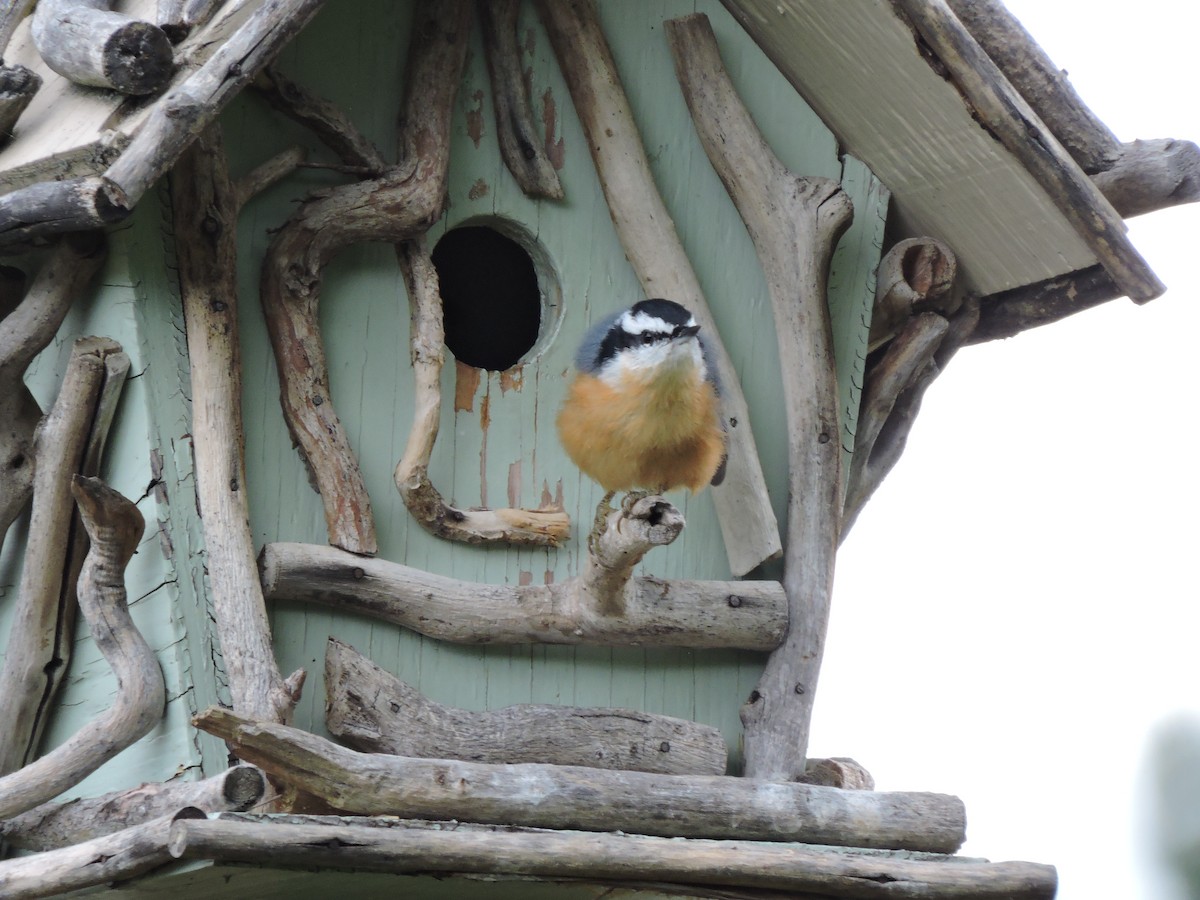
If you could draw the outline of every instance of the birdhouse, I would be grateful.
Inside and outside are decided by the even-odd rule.
[[[32,14],[0,17],[0,122],[11,136],[0,148],[0,403],[1,529],[0,835],[21,853],[0,864],[0,895],[32,898],[95,885],[96,897],[165,889],[180,897],[357,896],[592,897],[601,884],[635,895],[882,896],[898,880],[932,896],[1053,896],[1055,870],[1037,863],[962,860],[963,804],[943,794],[879,791],[856,762],[806,757],[838,543],[900,454],[923,393],[959,349],[1045,324],[1117,296],[1147,302],[1163,288],[1124,235],[1121,217],[1195,198],[1177,190],[1197,164],[1194,144],[1115,141],[999,3],[935,2],[464,0],[330,4],[309,0],[96,4],[41,0]],[[703,425],[718,451],[695,461],[669,435]],[[653,326],[619,314],[651,298],[686,310]],[[656,474],[612,487],[598,471],[629,471],[653,453]],[[619,359],[643,335],[684,350]],[[691,405],[662,386],[669,376],[717,405]],[[582,397],[581,377],[608,392]]]

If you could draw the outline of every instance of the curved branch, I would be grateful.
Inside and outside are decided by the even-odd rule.
[[[562,185],[538,135],[525,77],[521,67],[520,50],[516,37],[520,0],[476,0],[476,10],[481,24],[485,54],[491,82],[499,147],[506,165],[525,194],[530,197],[560,200],[564,197]]]
[[[144,520],[135,505],[98,479],[75,476],[70,486],[92,544],[79,581],[79,606],[98,648],[114,672],[118,687],[113,705],[53,751],[0,780],[0,819],[13,817],[62,793],[149,732],[162,717],[166,699],[163,678],[155,655],[133,623],[128,610],[123,573],[144,533]]]
[[[425,232],[443,211],[448,163],[450,117],[466,54],[469,7],[465,1],[443,2],[424,0],[415,13],[401,126],[402,162],[379,178],[320,192],[304,203],[273,240],[264,261],[261,290],[264,312],[280,378],[281,405],[290,432],[323,503],[330,544],[364,556],[378,552],[372,510],[359,465],[331,401],[328,369],[317,314],[324,267],[338,251],[352,244],[367,241],[399,242]]]
[[[291,600],[315,603],[388,621],[438,640],[469,644],[512,644],[533,643],[661,646],[769,650],[778,645],[787,627],[786,601],[779,583],[764,581],[670,581],[649,577],[634,578],[624,592],[622,612],[613,614],[615,603],[586,593],[577,577],[548,585],[498,585],[461,581],[389,561],[359,557],[329,546],[274,542],[262,548],[260,567],[264,596],[268,601]]]
[[[411,515],[430,533],[445,539],[475,544],[492,542],[532,546],[559,546],[569,535],[570,519],[562,510],[492,509],[458,509],[447,504],[428,476],[428,469],[438,432],[441,413],[441,373],[444,362],[443,308],[438,286],[437,273],[422,236],[396,245],[397,255],[404,276],[411,311],[410,342],[414,379],[414,417],[405,451],[395,470],[393,479]]]
[[[869,351],[874,351],[901,331],[913,315],[927,310],[948,315],[954,311],[955,298],[951,292],[957,269],[956,256],[945,243],[932,238],[922,237],[899,241],[884,255],[877,268],[875,298],[870,327]]]

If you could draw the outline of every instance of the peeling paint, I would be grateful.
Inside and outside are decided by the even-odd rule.
[[[470,96],[475,103],[474,107],[467,109],[465,115],[468,135],[474,143],[475,147],[479,148],[484,131],[483,101],[484,95],[482,89],[477,89]]]
[[[528,586],[532,584],[532,571],[522,570],[519,573],[519,577],[518,584],[521,586]]]
[[[544,584],[549,585],[554,583],[554,573],[552,569],[546,569],[544,573]]]
[[[486,196],[489,192],[490,188],[486,180],[481,177],[474,182],[468,191],[468,199],[473,200],[478,200]]]
[[[555,138],[557,119],[556,104],[551,89],[547,88],[542,97],[542,114],[544,126],[544,141],[546,154],[555,170],[562,170],[564,163],[564,141],[562,137]]]
[[[470,412],[474,410],[474,397],[479,387],[481,376],[481,370],[456,360],[456,378],[454,408],[455,412],[465,411]]]
[[[520,390],[523,385],[524,373],[523,366],[517,365],[500,373],[499,383],[502,394],[506,393],[510,390]]]
[[[544,481],[542,490],[540,510],[547,511],[561,511],[564,509],[563,502],[563,483],[560,478],[556,484],[554,495],[551,495],[548,484]]]
[[[521,461],[519,460],[510,464],[508,472],[507,489],[508,505],[512,508],[518,507],[521,490],[522,475],[521,472]]]

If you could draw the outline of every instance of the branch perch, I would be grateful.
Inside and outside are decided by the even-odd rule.
[[[765,484],[741,386],[697,278],[655,184],[637,127],[592,0],[538,0],[536,7],[549,36],[585,134],[618,238],[647,296],[668,298],[686,306],[700,323],[716,362],[722,385],[722,411],[728,438],[728,459],[724,482],[712,490],[732,574],[742,576],[764,561],[778,556],[781,548],[777,525]]]
[[[259,587],[245,486],[244,432],[241,414],[241,367],[237,313],[236,254],[237,196],[229,178],[219,126],[213,125],[183,155],[171,176],[172,204],[179,277],[190,360],[193,420],[192,427],[198,499],[204,530],[208,579],[215,609],[216,623],[234,708],[247,715],[282,722],[289,722],[306,676],[302,668],[284,680],[275,663],[268,618]]]
[[[499,147],[506,165],[525,194],[530,197],[560,200],[564,197],[562,185],[538,135],[521,61],[517,35],[520,0],[476,0],[476,12],[482,29],[485,54],[491,82]]]
[[[900,240],[884,255],[877,268],[875,301],[870,325],[869,352],[873,352],[901,331],[914,315],[921,312],[932,311],[948,315],[954,312],[956,299],[951,292],[957,269],[956,256],[947,245],[931,237]]]
[[[625,592],[623,612],[608,614],[613,601],[587,595],[578,577],[550,585],[495,585],[460,581],[396,563],[359,557],[328,546],[274,542],[264,547],[259,561],[264,594],[267,601],[292,600],[315,603],[388,621],[436,639],[466,644],[504,644],[537,643],[662,646],[769,650],[778,645],[787,626],[786,604],[779,584],[765,581],[666,581],[651,577],[633,578]]]
[[[99,797],[47,803],[0,823],[0,838],[21,849],[43,851],[65,847],[94,839],[168,815],[183,807],[195,807],[205,812],[244,811],[256,806],[266,795],[267,782],[263,772],[254,766],[237,765],[211,778],[195,781],[152,782],[130,789],[108,793]]]
[[[273,239],[264,261],[261,291],[264,312],[280,378],[281,404],[288,427],[323,503],[330,544],[358,554],[371,555],[378,551],[371,505],[359,466],[331,400],[328,369],[318,321],[318,305],[324,267],[340,249],[361,241],[401,242],[423,233],[440,217],[445,198],[451,112],[464,64],[470,11],[466,1],[442,2],[424,0],[415,11],[400,130],[401,162],[379,178],[321,192],[306,200]]]
[[[855,791],[796,784],[783,784],[720,776],[679,776],[536,764],[501,765],[356,753],[296,728],[249,721],[213,706],[193,719],[195,726],[230,742],[240,757],[261,766],[267,773],[324,799],[335,809],[370,815],[400,815],[499,824],[690,837],[757,839],[871,848],[954,852],[965,838],[965,815],[961,801],[943,794]]]
[[[330,637],[326,653],[326,724],[332,736],[359,751],[425,758],[449,758],[496,764],[543,763],[671,774],[721,775],[725,773],[727,749],[719,729],[681,719],[623,709],[587,708],[521,704],[485,712],[473,712],[439,704],[370,661],[348,645]]]
[[[811,711],[824,647],[841,510],[842,468],[832,336],[826,296],[828,266],[833,248],[853,217],[850,200],[834,180],[795,176],[773,155],[729,81],[707,16],[697,14],[664,23],[678,78],[703,147],[743,218],[763,268],[773,308],[780,353],[789,443],[789,503],[783,586],[788,599],[791,626],[785,643],[773,652],[760,681],[743,709],[747,777],[793,780],[803,776]]]
[[[438,432],[441,413],[441,374],[445,355],[443,311],[437,275],[423,236],[397,244],[397,255],[405,280],[410,307],[410,352],[414,374],[414,417],[405,451],[394,472],[394,481],[406,506],[418,523],[436,537],[474,544],[495,542],[529,546],[559,546],[569,537],[570,519],[562,510],[494,509],[459,509],[448,505],[429,477],[428,470]]]
[[[124,579],[124,571],[143,534],[144,521],[136,506],[97,479],[75,476],[70,485],[92,544],[79,581],[79,604],[96,644],[115,674],[118,687],[113,705],[53,751],[0,780],[0,819],[8,818],[37,806],[65,791],[149,732],[162,716],[165,703],[164,683],[156,657],[132,622],[128,609]]]

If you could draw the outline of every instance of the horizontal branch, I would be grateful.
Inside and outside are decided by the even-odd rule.
[[[489,823],[671,836],[783,841],[869,848],[954,852],[965,837],[965,810],[957,797],[929,793],[846,791],[834,788],[720,776],[677,776],[536,764],[499,765],[357,753],[299,729],[247,720],[212,706],[192,720],[196,726],[229,742],[240,758],[260,766],[271,775],[323,799],[336,809],[370,815],[395,815]]]
[[[983,297],[980,301],[979,323],[967,342],[972,344],[1011,337],[1026,330],[1055,322],[1074,314],[1122,296],[1122,292],[1105,269],[1099,265]]]
[[[423,758],[454,758],[489,763],[545,763],[673,774],[721,775],[725,773],[727,748],[719,729],[681,719],[625,709],[522,704],[479,713],[436,703],[335,638],[328,639],[326,655],[326,724],[331,734],[355,750]]]
[[[330,546],[275,542],[264,547],[258,564],[267,601],[294,600],[315,603],[392,622],[427,636],[456,643],[481,644],[541,643],[663,646],[768,650],[778,645],[787,626],[786,602],[779,583],[766,581],[668,581],[651,577],[634,578],[624,598],[625,609],[617,615],[606,615],[596,602],[585,602],[578,577],[550,585],[495,585],[462,581],[384,560],[363,558]]]
[[[644,881],[785,891],[790,895],[871,898],[908,897],[1025,900],[1053,897],[1057,885],[1053,867],[1021,862],[991,863],[985,861],[925,856],[910,858],[858,851],[746,841],[677,840],[631,834],[595,834],[572,831],[516,830],[464,827],[447,830],[416,822],[399,822],[385,826],[322,821],[282,822],[182,819],[172,823],[169,850],[175,858],[258,863],[265,859],[281,865],[309,867],[314,865],[384,872],[439,872],[614,881]]]

